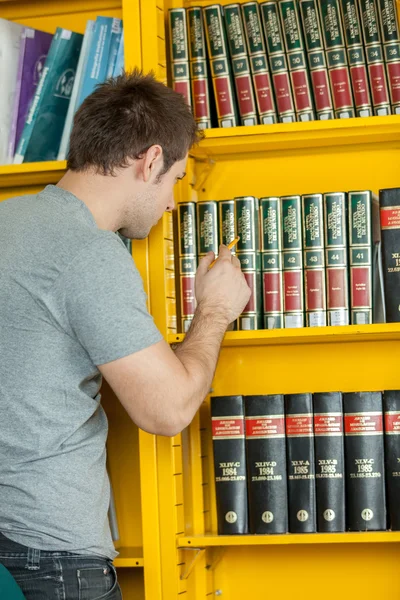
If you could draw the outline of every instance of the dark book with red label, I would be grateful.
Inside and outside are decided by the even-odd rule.
[[[279,197],[268,197],[260,199],[261,235],[261,257],[263,286],[263,303],[264,325],[264,329],[274,329],[283,328],[283,288],[282,265],[282,237],[281,206]]]
[[[346,52],[343,25],[340,12],[339,0],[320,0],[319,5],[322,27],[327,58],[327,63],[330,80],[336,118],[347,118],[354,117],[355,113],[352,94],[352,89]]]
[[[358,0],[366,55],[366,60],[368,68],[374,114],[380,116],[391,114],[390,100],[385,67],[383,49],[376,4],[374,0]]]
[[[169,10],[169,26],[170,48],[172,82],[172,86],[175,91],[183,95],[188,105],[191,105],[190,75],[189,68],[189,55],[188,40],[186,18],[186,12],[184,8],[175,8]]]
[[[284,306],[284,328],[296,328],[304,326],[304,294],[303,271],[303,257],[301,196],[285,196],[281,198],[282,224],[283,278]]]
[[[196,204],[197,240],[198,260],[201,260],[208,252],[212,251],[217,257],[219,248],[218,237],[218,203],[215,201],[198,201]]]
[[[245,396],[247,473],[248,478],[249,522],[250,534],[288,533],[288,514],[287,489],[285,423],[284,406],[284,395],[266,395],[264,396]]]
[[[279,122],[283,123],[287,123],[296,121],[295,106],[293,96],[292,87],[289,75],[288,65],[280,22],[278,7],[276,0],[271,0],[260,5],[262,23],[266,41],[267,53],[269,60],[275,96]]]
[[[177,310],[177,324],[178,332],[186,333],[193,318],[196,306],[195,287],[195,275],[197,267],[196,219],[196,204],[193,202],[179,203],[175,212],[174,210],[174,225],[175,255],[177,262],[176,286]]]
[[[249,126],[254,125],[258,123],[257,111],[250,66],[249,58],[246,45],[240,4],[235,4],[225,5],[223,10],[228,43],[230,54],[234,80],[235,82],[239,113],[242,125]]]
[[[235,209],[237,234],[240,238],[236,248],[236,254],[240,261],[242,271],[252,292],[251,296],[248,303],[239,317],[237,323],[238,330],[256,330],[262,328],[262,294],[261,271],[261,259],[259,233],[259,203],[258,198],[251,196],[235,197]]]
[[[218,530],[218,535],[235,534],[248,534],[248,510],[246,470],[244,400],[242,396],[216,396],[211,398],[211,411],[216,495]]]
[[[385,442],[385,466],[387,497],[388,525],[391,530],[400,531],[400,390],[384,391],[383,401]]]
[[[272,88],[271,76],[269,70],[263,33],[261,23],[259,4],[256,2],[248,2],[241,5],[243,19],[248,51],[257,106],[259,119],[261,124],[273,124],[277,122],[277,117],[274,98]]]
[[[324,193],[324,216],[325,238],[326,266],[327,312],[327,321],[328,325],[345,325],[349,324],[349,305],[348,282],[348,260],[347,227],[346,220],[347,198],[345,192]]]
[[[334,119],[334,114],[333,103],[328,73],[321,26],[319,17],[317,0],[299,0],[299,9],[303,27],[305,45],[307,52],[308,63],[312,85],[317,119],[322,120]]]
[[[381,233],[382,260],[385,304],[386,322],[400,322],[400,188],[393,188],[391,189],[382,189],[379,193]]]
[[[306,325],[311,327],[326,326],[326,296],[325,273],[324,233],[323,218],[323,198],[322,194],[308,194],[302,196],[303,248],[304,246],[304,277],[306,320]]]
[[[296,0],[279,0],[278,5],[280,15],[284,41],[286,50],[297,118],[298,121],[311,121],[315,119],[312,94],[307,65],[307,61],[297,6]]]
[[[340,0],[342,12],[345,36],[346,46],[347,50],[354,102],[357,116],[362,117],[367,117],[373,115],[371,98],[369,88],[369,81],[362,35],[360,18],[357,4],[357,0]]]
[[[350,274],[350,307],[352,324],[373,324],[373,311],[372,300],[373,296],[372,283],[372,253],[373,249],[372,238],[372,191],[349,191],[348,196],[349,240]]]
[[[222,244],[227,245],[236,238],[235,202],[234,198],[233,199],[225,200],[218,201],[218,210],[219,232],[219,243]],[[232,254],[236,254],[236,246],[230,250]]]
[[[313,394],[314,421],[316,486],[317,528],[319,532],[345,532],[345,478],[344,445],[343,411],[342,394],[338,392],[325,392]]]
[[[399,17],[396,5],[396,0],[377,0],[377,4],[383,42],[384,58],[386,64],[387,78],[389,89],[391,102],[391,106],[393,114],[400,114],[400,40]]]
[[[285,413],[287,449],[288,496],[289,514],[289,532],[294,533],[313,533],[317,531],[316,524],[315,464],[312,395],[308,393],[301,394],[290,394],[285,396]]]
[[[212,124],[211,119],[211,106],[209,89],[207,55],[204,28],[203,15],[201,7],[191,7],[187,9],[187,22],[189,49],[191,87],[193,114],[199,129],[211,128]]]
[[[346,475],[347,529],[351,531],[363,531],[386,530],[385,479],[382,397],[381,392],[357,392],[343,394],[345,441]]]
[[[239,120],[237,112],[237,107],[228,48],[222,6],[215,4],[203,8],[205,31],[214,92],[218,118],[219,127],[231,127],[239,125]]]

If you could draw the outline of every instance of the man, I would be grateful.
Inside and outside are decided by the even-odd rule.
[[[237,258],[223,245],[216,265],[207,269],[215,256],[211,252],[200,263],[196,277],[196,294],[198,307],[186,339],[174,352],[163,339],[146,308],[146,300],[141,279],[116,230],[128,238],[144,239],[166,210],[174,209],[173,185],[184,176],[188,150],[199,139],[194,120],[182,97],[150,77],[134,72],[103,84],[82,104],[75,118],[70,144],[67,172],[56,186],[48,186],[40,194],[10,199],[0,204],[0,560],[16,578],[27,599],[93,600],[100,597],[115,600],[121,597],[112,560],[116,555],[108,526],[109,485],[105,469],[107,424],[98,393],[103,375],[135,423],[150,433],[173,436],[188,426],[210,387],[224,333],[245,307],[250,295]]]

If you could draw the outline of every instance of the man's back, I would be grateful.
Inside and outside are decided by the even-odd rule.
[[[73,195],[57,187],[49,186],[41,194],[13,199],[0,204],[0,432],[0,531],[16,542],[41,549],[105,555],[112,558],[116,555],[110,536],[107,518],[109,485],[105,470],[105,444],[107,433],[107,419],[99,403],[100,374],[96,366],[123,356],[160,339],[153,325],[146,339],[137,344],[133,333],[124,333],[124,329],[143,326],[150,318],[140,310],[145,308],[145,298],[140,279],[124,246],[113,232],[99,229],[87,207]],[[117,292],[128,281],[129,291]],[[109,322],[112,313],[117,313],[115,323]]]

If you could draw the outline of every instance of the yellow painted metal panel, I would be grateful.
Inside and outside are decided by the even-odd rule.
[[[143,547],[118,547],[119,555],[114,561],[115,566],[118,568],[130,568],[143,567],[144,563],[143,554]]]
[[[141,502],[142,506],[143,538],[143,549],[144,561],[146,566],[144,571],[145,583],[146,597],[151,599],[158,600],[162,598],[161,583],[161,554],[160,545],[159,514],[158,508],[160,501],[156,467],[157,458],[156,455],[156,437],[139,429],[140,453]]]
[[[318,599],[335,600],[339,598],[370,600],[392,600],[400,597],[400,579],[396,577],[400,556],[400,546],[396,544],[346,544],[333,546],[320,545],[264,548],[258,547],[248,548],[244,546],[235,548],[226,548],[214,571],[214,591],[219,590],[223,598],[235,599],[250,598],[278,598],[282,600],[314,600]]]
[[[0,17],[13,20],[22,24],[49,32],[53,34],[58,26],[75,31],[80,33],[84,33],[87,19],[95,19],[98,15],[122,18],[121,2],[109,0],[85,0],[83,3],[78,0],[69,0],[60,5],[60,3],[42,2],[20,3],[16,2],[10,3],[0,4]]]
[[[108,469],[114,493],[119,533],[119,539],[115,547],[143,547],[141,516],[140,484],[139,445],[139,435],[137,426],[133,423],[120,403],[105,381],[102,388],[102,402],[107,414],[109,425],[109,431],[107,443],[108,463]],[[139,556],[143,557],[142,551]]]
[[[139,0],[122,0],[124,35],[124,47],[125,69],[129,71],[136,67],[142,68],[142,58],[141,45],[142,33],[140,17],[140,9]],[[147,35],[144,30],[144,35]]]
[[[167,269],[174,270],[174,245],[172,241],[165,238],[164,243],[165,268]]]
[[[174,239],[173,234],[173,221],[172,212],[165,212],[163,216],[163,234],[165,239],[173,240]]]
[[[346,119],[341,119],[326,121],[315,121],[307,123],[297,123],[270,125],[243,126],[234,128],[220,128],[205,131],[205,139],[200,145],[192,149],[191,155],[200,158],[207,156],[228,156],[234,154],[239,154],[241,159],[245,159],[244,153],[271,152],[275,153],[283,150],[294,151],[300,149],[306,149],[361,144],[369,144],[392,143],[392,147],[399,149],[400,115],[394,116]]]
[[[25,163],[18,165],[0,165],[0,188],[18,188],[24,186],[44,185],[57,182],[63,175],[66,169],[66,161],[51,161],[49,162]]]
[[[375,341],[379,342],[400,340],[400,324],[394,323],[384,323],[369,325],[355,325],[330,327],[287,329],[227,332],[222,343],[223,347],[265,346],[296,345],[326,343],[346,343]],[[170,344],[178,343],[184,340],[186,334],[177,334],[167,338]]]
[[[400,532],[353,532],[337,533],[295,534],[273,535],[240,535],[220,536],[222,535],[191,536],[179,538],[177,540],[178,547],[194,547],[199,548],[215,546],[261,546],[280,545],[341,544],[396,543],[400,542]]]
[[[172,270],[166,270],[165,272],[166,284],[166,296],[170,298],[175,298],[176,296],[175,281],[175,272]]]
[[[122,590],[123,600],[145,600],[143,569],[139,568],[130,569],[122,568],[118,568],[118,579]]]

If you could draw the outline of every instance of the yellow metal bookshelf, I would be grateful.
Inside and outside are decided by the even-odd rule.
[[[162,598],[174,600],[183,596],[195,600],[221,596],[231,599],[275,597],[285,599],[347,598],[382,599],[400,597],[400,586],[397,575],[400,556],[400,532],[385,532],[264,536],[217,536],[217,525],[209,402],[207,397],[189,428],[173,439],[157,438],[158,486],[163,498],[159,505],[160,523]],[[383,187],[400,187],[400,116],[335,121],[209,130],[199,145],[191,150],[186,179],[177,186],[176,201],[219,200],[242,195],[264,196],[360,189],[371,189],[376,193]],[[370,326],[328,327],[319,329],[243,332],[227,332],[212,385],[214,395],[396,389],[400,387],[400,376],[397,365],[400,337],[400,324],[379,324]],[[169,289],[170,269],[165,234],[169,225],[166,217],[149,236],[149,291],[155,320],[171,345],[180,344],[185,336],[175,332],[173,319],[174,299]],[[162,9],[166,20],[168,8],[211,5],[213,0],[143,0],[140,6],[146,22],[154,24]],[[147,69],[155,68],[160,59],[158,44],[147,39],[142,58]]]
[[[203,599],[221,596],[233,600],[270,597],[307,599],[332,598],[399,599],[400,532],[386,532],[268,536],[218,536],[210,429],[209,398],[205,400],[189,428],[173,439],[148,435],[134,426],[106,384],[103,391],[110,429],[108,444],[109,470],[115,496],[120,538],[117,544],[120,554],[116,560],[125,600],[147,598],[152,600]],[[232,198],[246,193],[258,196],[359,189],[400,186],[400,116],[338,121],[209,130],[204,140],[190,152],[186,179],[176,188],[176,201]],[[296,392],[376,390],[400,388],[398,361],[400,324],[381,324],[377,325],[279,331],[227,332],[212,386],[212,392],[219,395]],[[211,4],[211,0],[90,0],[40,1],[0,0],[0,16],[52,32],[60,25],[83,33],[87,19],[100,14],[124,18],[126,67],[141,66],[146,71],[152,70],[165,82],[167,49],[164,32],[168,7]],[[166,216],[145,241],[134,243],[134,257],[143,278],[151,311],[161,331],[172,345],[185,339],[176,332],[172,283],[170,219]],[[65,162],[56,162],[0,166],[0,199],[33,192],[57,181],[65,170]]]

